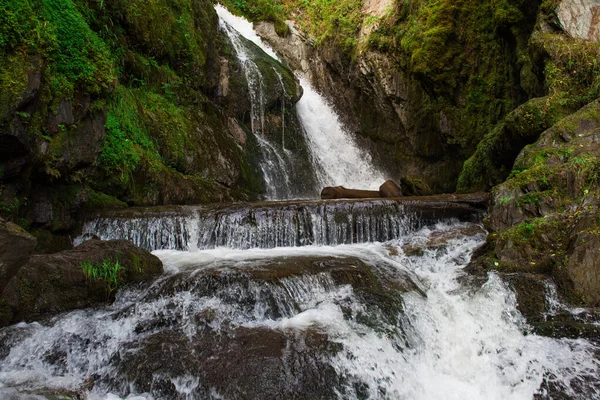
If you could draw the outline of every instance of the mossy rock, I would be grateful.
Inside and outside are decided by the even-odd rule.
[[[409,177],[402,177],[400,180],[400,186],[402,190],[402,194],[405,196],[425,196],[432,195],[433,193],[429,185],[419,178]]]
[[[97,265],[104,262],[117,263],[123,268],[118,271],[118,286],[130,283],[150,280],[163,272],[162,263],[158,258],[126,241],[107,241],[91,240],[73,249],[53,254],[32,256],[27,263],[21,267],[8,283],[2,294],[6,305],[10,308],[13,315],[11,322],[35,319],[61,312],[103,304],[114,300],[116,287],[112,287],[113,290],[107,290],[108,282],[85,275],[82,266],[86,264]]]

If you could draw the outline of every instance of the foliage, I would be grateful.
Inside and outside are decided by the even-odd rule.
[[[43,0],[36,2],[29,0],[1,0],[0,5],[0,55],[8,51],[18,51],[31,54],[36,53],[43,54],[49,61],[46,67],[46,79],[50,83],[53,96],[71,97],[76,87],[91,94],[107,93],[114,84],[116,77],[110,53],[104,43],[89,27],[75,6],[73,0]]]
[[[93,281],[104,281],[107,297],[118,288],[120,283],[119,276],[124,269],[117,259],[114,262],[108,259],[105,259],[100,262],[95,264],[89,261],[86,261],[79,266],[88,280]]]
[[[574,111],[582,107],[600,96],[600,43],[575,39],[563,34],[547,33],[534,35],[532,39],[532,46],[538,47],[548,54],[545,66],[546,85],[552,102],[557,103]]]
[[[114,95],[107,105],[106,137],[102,154],[99,160],[101,168],[109,175],[124,184],[128,183],[142,158],[147,158],[152,163],[169,165],[175,168],[183,169],[185,141],[189,130],[189,118],[184,110],[171,102],[161,95],[143,88],[131,89],[119,86]]]

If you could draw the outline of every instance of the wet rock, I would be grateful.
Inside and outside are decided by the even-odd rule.
[[[540,335],[556,338],[568,338],[573,339],[584,338],[595,344],[600,344],[600,317],[591,310],[578,313],[573,313],[565,311],[556,314],[540,315],[528,319],[528,323],[532,326],[533,333]]]
[[[264,399],[329,399],[335,397],[335,388],[340,379],[333,368],[324,361],[322,354],[335,352],[335,344],[328,342],[325,335],[311,330],[302,332],[273,330],[265,328],[248,328],[240,327],[225,335],[218,335],[205,333],[187,337],[183,332],[170,330],[151,335],[131,348],[123,351],[124,358],[119,364],[126,379],[118,389],[123,396],[129,395],[131,389],[138,393],[151,393],[159,398],[179,398],[184,390],[196,398],[215,398],[214,396],[231,399],[259,398]]]
[[[73,249],[53,254],[32,256],[26,264],[22,266],[6,285],[2,296],[13,314],[12,322],[33,319],[59,312],[101,304],[114,299],[115,290],[109,290],[109,282],[102,279],[94,279],[86,277],[81,267],[86,262],[96,265],[107,262],[113,265],[118,261],[122,268],[117,275],[118,285],[148,280],[162,273],[162,263],[158,258],[126,241],[107,241],[91,240]]]
[[[405,255],[410,256],[423,256],[426,250],[432,250],[436,251],[445,249],[450,243],[448,243],[452,240],[467,236],[483,235],[487,234],[485,230],[481,225],[475,224],[471,224],[463,226],[455,227],[449,230],[442,231],[442,230],[433,232],[425,243],[410,243],[403,246],[402,249]]]
[[[13,223],[0,218],[0,293],[4,288],[9,279],[16,274],[19,267],[26,263],[33,251],[36,245],[36,239],[19,226]]]
[[[513,274],[503,274],[502,278],[511,285],[517,296],[517,309],[528,319],[539,319],[542,315],[548,311],[546,304],[545,291],[545,286],[544,282],[547,278],[543,275],[539,275],[522,273],[517,273]]]
[[[404,194],[403,193],[401,189],[396,183],[391,180],[387,180],[385,183],[380,186],[379,190],[380,196],[386,198],[400,197]]]
[[[425,182],[418,178],[406,177],[402,177],[400,180],[400,184],[403,195],[408,196],[428,196],[433,194],[431,189]]]

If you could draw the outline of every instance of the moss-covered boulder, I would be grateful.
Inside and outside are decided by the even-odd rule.
[[[126,241],[108,241],[90,240],[73,249],[53,254],[32,256],[26,264],[22,266],[6,285],[2,294],[3,310],[12,314],[10,322],[35,319],[65,311],[107,303],[114,300],[117,288],[125,284],[149,280],[163,272],[162,262],[158,258]]]
[[[509,179],[493,189],[489,221],[491,249],[483,259],[485,266],[506,271],[543,273],[553,277],[563,296],[572,302],[598,306],[600,302],[598,295],[600,291],[598,248],[598,236],[600,229],[600,149],[600,102],[595,100],[575,113],[565,118],[543,133],[537,142],[526,147],[518,156]]]

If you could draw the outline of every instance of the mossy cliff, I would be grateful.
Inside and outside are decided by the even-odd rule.
[[[488,247],[478,262],[484,267],[509,272],[541,273],[553,277],[563,295],[572,302],[597,306],[600,304],[600,188],[600,102],[595,100],[577,112],[563,119],[546,131],[536,143],[525,147],[518,157],[510,177],[492,190],[492,204],[490,209]]]
[[[255,199],[264,194],[264,181],[259,167],[260,151],[250,134],[248,89],[242,69],[225,34],[218,28],[218,19],[211,2],[184,0],[167,1],[33,0],[0,0],[0,212],[24,225],[65,232],[71,229],[74,215],[81,207],[197,203]],[[271,59],[259,66],[269,75],[281,74],[286,90],[276,78],[265,81],[269,94],[265,115],[270,135],[280,134],[282,112],[288,114],[288,121],[293,121],[293,105],[300,95],[291,71]],[[287,145],[302,147],[303,143],[292,136]],[[288,127],[288,136],[296,132]]]
[[[250,18],[267,21],[259,24],[260,33],[284,54],[293,68],[307,74],[314,84],[343,111],[342,118],[358,135],[357,140],[372,152],[379,165],[392,176],[418,175],[436,191],[469,191],[487,190],[506,179],[520,150],[560,119],[582,107],[598,95],[597,43],[575,39],[566,34],[557,16],[560,0],[442,1],[321,1],[309,2],[289,0],[283,2],[247,0],[225,2],[231,7]],[[293,28],[280,29],[286,19],[293,20]]]

